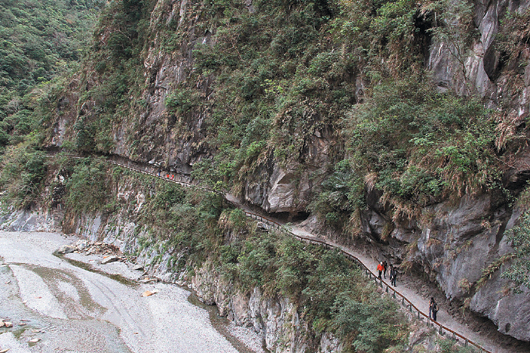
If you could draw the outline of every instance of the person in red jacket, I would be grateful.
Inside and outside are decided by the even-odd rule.
[[[378,274],[378,278],[381,279],[382,279],[382,273],[384,269],[383,263],[381,262],[380,262],[377,267]]]

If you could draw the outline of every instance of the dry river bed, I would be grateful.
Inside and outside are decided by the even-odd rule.
[[[143,272],[133,270],[131,264],[117,262],[101,265],[102,255],[67,254],[65,259],[53,255],[54,251],[64,244],[69,244],[79,240],[54,233],[0,232],[0,319],[12,323],[13,327],[0,327],[0,352],[7,349],[9,353],[30,352],[173,352],[227,352],[263,352],[259,337],[249,330],[235,327],[209,309],[194,305],[187,290],[172,284],[156,283],[141,284],[136,281]],[[97,271],[91,271],[75,265],[76,261],[88,264]],[[157,293],[144,298],[141,294],[148,291]],[[104,273],[118,274],[120,276],[109,276]]]

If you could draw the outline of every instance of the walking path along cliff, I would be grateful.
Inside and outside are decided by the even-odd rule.
[[[398,276],[397,287],[390,286],[390,279],[379,280],[374,273],[378,262],[361,252],[308,232],[300,227],[286,224],[269,216],[263,216],[251,211],[249,207],[243,204],[234,196],[230,194],[224,194],[225,199],[238,208],[242,209],[248,217],[262,222],[271,227],[282,229],[300,240],[318,244],[331,248],[337,249],[360,265],[368,276],[374,280],[384,291],[400,302],[420,319],[436,329],[438,333],[452,338],[467,346],[473,346],[482,352],[499,353],[511,353],[512,350],[501,347],[499,343],[482,336],[465,325],[459,323],[446,311],[442,308],[438,314],[438,321],[434,322],[428,318],[429,306],[429,299],[423,297],[412,289],[400,285]],[[211,191],[209,188],[193,183],[189,177],[172,173],[168,178],[166,172],[159,175],[155,166],[143,166],[121,157],[114,156],[109,162],[127,169],[156,177],[165,181],[179,184],[188,187],[192,186]]]

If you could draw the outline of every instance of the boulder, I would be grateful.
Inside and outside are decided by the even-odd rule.
[[[113,262],[119,261],[120,258],[118,256],[112,255],[107,257],[102,260],[101,264],[107,264]]]
[[[71,245],[64,245],[55,251],[59,254],[66,254],[73,253],[76,249],[76,247]]]
[[[89,245],[88,241],[84,240],[80,240],[76,242],[76,246],[77,250],[82,251],[86,250],[87,249]]]

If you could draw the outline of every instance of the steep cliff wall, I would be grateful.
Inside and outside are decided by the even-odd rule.
[[[102,241],[117,247],[147,270],[150,277],[156,276],[164,281],[186,285],[194,289],[200,299],[210,305],[216,304],[221,315],[227,316],[237,325],[249,327],[259,333],[268,350],[274,352],[335,352],[353,344],[366,346],[375,351],[405,345],[408,324],[393,302],[372,293],[377,289],[353,264],[337,253],[301,243],[277,233],[266,233],[245,222],[245,216],[236,210],[227,210],[215,196],[201,190],[188,189],[118,168],[109,168],[106,175],[116,175],[118,179],[108,180],[107,198],[97,205],[93,199],[75,209],[70,203],[79,185],[71,187],[86,178],[84,161],[78,161],[77,169],[63,180],[71,186],[63,198],[54,198],[54,211],[48,214],[12,210],[0,216],[0,225],[4,230],[19,231],[57,230],[79,235],[92,241]],[[49,176],[66,175],[68,169],[58,168]],[[432,334],[427,339],[413,344],[434,344]],[[378,316],[368,315],[376,307],[380,310]],[[352,300],[352,308],[346,309],[347,300]],[[352,309],[364,311],[358,314],[348,312]],[[323,286],[321,281],[328,282],[330,286]],[[61,216],[60,209],[67,209]]]
[[[47,147],[73,148],[81,152],[113,153],[192,176],[217,188],[230,188],[247,202],[266,211],[304,217],[311,213],[311,227],[340,239],[370,239],[383,255],[406,267],[427,272],[450,299],[469,304],[471,309],[492,319],[503,332],[522,340],[530,340],[530,303],[528,290],[518,295],[504,289],[510,284],[498,275],[509,263],[510,246],[505,237],[526,207],[514,207],[513,201],[523,190],[529,177],[526,120],[529,108],[528,30],[525,22],[529,1],[421,2],[394,2],[302,1],[225,1],[164,0],[112,2],[96,31],[92,51],[83,68],[56,104],[55,119],[48,126]],[[497,269],[484,278],[483,270],[493,265]],[[510,314],[509,307],[519,307],[518,315]]]

